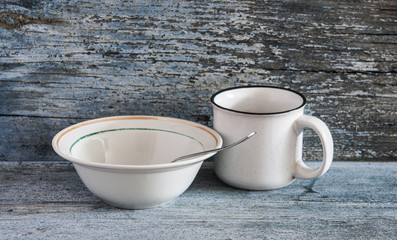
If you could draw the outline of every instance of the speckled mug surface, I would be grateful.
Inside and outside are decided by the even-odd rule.
[[[333,155],[333,142],[331,134],[325,123],[316,117],[304,115],[304,108],[307,102],[303,95],[292,90],[277,87],[261,86],[244,86],[225,89],[214,94],[211,98],[214,114],[214,129],[222,135],[225,146],[254,131],[258,133],[251,140],[217,154],[214,160],[214,167],[216,175],[225,183],[238,188],[250,190],[270,190],[287,186],[297,178],[309,179],[316,178],[326,173],[332,163]],[[303,130],[306,127],[313,129],[320,137],[323,149],[323,158],[321,166],[317,168],[308,167],[302,160]]]

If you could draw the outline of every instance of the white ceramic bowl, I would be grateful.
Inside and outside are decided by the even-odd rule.
[[[56,153],[65,159],[71,161],[80,177],[89,190],[105,202],[116,207],[131,209],[140,209],[154,207],[168,202],[174,199],[184,192],[191,184],[205,159],[211,157],[214,153],[209,154],[183,161],[171,163],[174,158],[187,154],[222,147],[222,138],[217,132],[205,126],[192,122],[173,118],[150,116],[117,116],[115,117],[101,118],[83,122],[73,125],[61,131],[53,138],[52,145]]]

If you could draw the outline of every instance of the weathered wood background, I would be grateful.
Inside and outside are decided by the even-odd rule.
[[[50,143],[54,134],[62,128],[82,120],[113,115],[136,114],[172,116],[199,122],[211,126],[213,113],[208,99],[212,93],[226,87],[251,84],[260,84],[287,87],[300,91],[308,97],[307,113],[323,119],[330,126],[335,142],[335,160],[397,160],[397,4],[396,0],[372,1],[340,1],[326,0],[312,1],[180,0],[0,0],[0,161],[37,161],[60,160],[53,152]],[[308,129],[305,140],[305,156],[309,159],[320,157],[319,141]]]

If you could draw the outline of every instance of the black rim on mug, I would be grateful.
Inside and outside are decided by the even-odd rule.
[[[210,99],[211,103],[215,106],[221,109],[237,113],[252,115],[273,115],[285,113],[293,111],[301,108],[305,106],[307,101],[304,95],[296,91],[289,89],[280,87],[272,86],[256,85],[252,85],[254,86],[240,86],[228,88],[219,91],[213,94]],[[241,111],[221,106],[215,102],[215,98],[220,94],[229,91],[240,89],[246,89],[249,88],[270,88],[277,89],[294,93],[302,98],[302,104],[297,107],[292,108],[284,111],[270,112],[253,112]]]

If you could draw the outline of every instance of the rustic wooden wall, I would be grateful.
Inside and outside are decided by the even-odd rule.
[[[36,161],[61,160],[53,153],[50,142],[54,134],[62,128],[82,120],[113,115],[132,114],[162,115],[187,119],[212,126],[212,113],[209,98],[212,93],[226,87],[251,84],[260,84],[287,87],[300,91],[308,97],[307,113],[322,118],[329,126],[334,136],[336,160],[397,160],[397,2],[393,0],[375,1],[357,1],[311,0],[307,1],[187,0],[0,0],[0,161]],[[305,157],[312,159],[319,156],[319,142],[311,131],[307,131]]]

